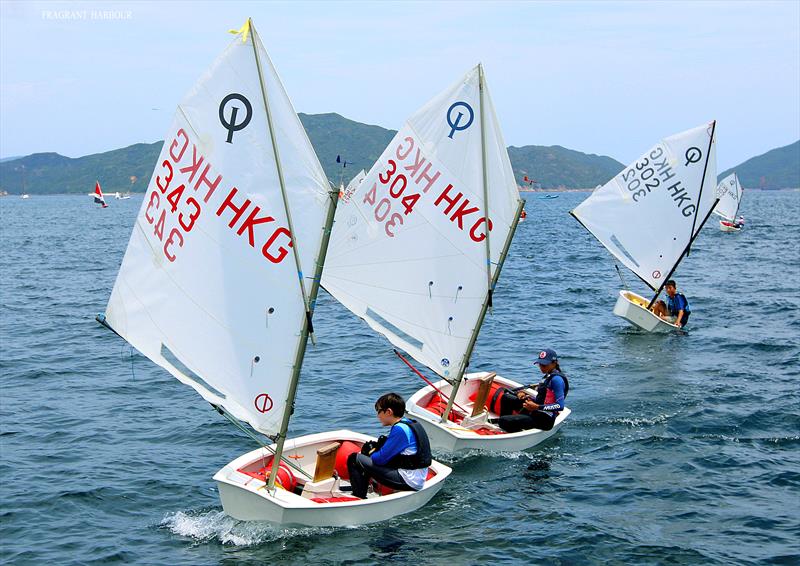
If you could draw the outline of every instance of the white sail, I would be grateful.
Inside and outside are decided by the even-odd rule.
[[[716,144],[713,138],[714,122],[663,139],[575,208],[572,213],[615,257],[655,290],[659,289],[682,256],[693,237],[700,229],[715,203],[716,157]]]
[[[278,432],[286,407],[287,393],[306,315],[292,246],[298,250],[304,278],[313,278],[330,201],[328,181],[261,41],[248,24],[180,103],[166,137],[107,308],[106,323],[141,352],[212,402],[267,435]],[[268,123],[264,92],[268,100],[294,233],[292,242]]]
[[[489,282],[516,217],[519,194],[488,90],[484,91],[484,115],[481,121],[480,66],[476,67],[410,117],[348,200],[342,200],[338,207],[322,283],[335,298],[393,343],[442,376],[457,372],[463,362],[473,330],[477,327]],[[488,216],[490,229],[491,263],[487,263],[486,233],[481,134],[481,122],[485,123],[487,184],[489,188]]]
[[[743,192],[736,173],[732,173],[721,181],[718,185],[716,190],[716,194],[719,201],[714,209],[714,213],[730,221],[734,221],[739,209]]]
[[[366,172],[362,169],[348,184],[344,189],[340,190],[339,198],[343,202],[348,202],[351,200],[357,189],[366,176]]]

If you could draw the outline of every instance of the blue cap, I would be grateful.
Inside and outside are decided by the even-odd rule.
[[[534,362],[535,364],[542,365],[547,365],[558,360],[557,353],[553,350],[548,348],[543,350],[538,354],[538,358]]]

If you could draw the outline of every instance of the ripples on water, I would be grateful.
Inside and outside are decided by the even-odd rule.
[[[3,563],[76,563],[207,564],[243,562],[472,564],[514,562],[732,563],[739,562],[797,563],[800,559],[800,396],[798,392],[800,319],[799,192],[749,192],[742,208],[749,222],[740,234],[722,234],[712,218],[675,277],[694,307],[688,334],[656,337],[638,332],[610,313],[620,284],[607,252],[566,213],[587,194],[564,194],[550,201],[528,195],[528,220],[520,226],[496,294],[495,311],[484,325],[472,365],[522,380],[535,373],[530,360],[542,346],[559,351],[573,387],[568,402],[574,413],[561,433],[544,446],[527,453],[443,457],[455,470],[442,492],[424,509],[383,524],[347,529],[286,529],[236,521],[222,514],[212,476],[219,467],[254,446],[196,395],[93,321],[106,303],[142,197],[112,202],[107,210],[94,208],[89,197],[0,198],[0,367],[2,378],[0,457],[0,541]],[[408,396],[423,384],[395,359],[388,345],[323,293],[315,319],[319,343],[308,352],[291,435],[345,427],[377,434],[372,402],[389,388]],[[629,284],[642,292],[634,275],[625,274]]]

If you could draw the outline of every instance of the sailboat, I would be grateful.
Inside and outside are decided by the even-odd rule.
[[[491,423],[483,401],[475,399],[476,388],[516,387],[520,384],[491,372],[466,373],[484,317],[492,305],[493,294],[523,208],[508,155],[485,81],[482,65],[478,65],[410,117],[348,200],[339,201],[322,287],[375,331],[441,378],[407,399],[407,411],[427,430],[432,448],[448,451],[476,449],[516,450],[530,447],[554,433],[569,413],[565,410],[553,431],[527,431],[508,435]]]
[[[93,192],[94,203],[101,205],[102,208],[107,208],[108,206],[106,202],[100,186],[99,181],[96,181],[95,191]]]
[[[743,189],[740,184],[735,172],[721,181],[717,187],[717,198],[720,200],[714,209],[714,213],[722,218],[719,222],[720,230],[724,232],[737,232],[741,230],[744,224],[744,218],[738,215],[743,195]]]
[[[633,325],[649,332],[673,331],[681,328],[654,314],[650,309],[684,257],[689,253],[692,244],[709,217],[717,202],[715,192],[716,166],[715,121],[663,139],[607,183],[596,190],[570,213],[616,258],[656,293],[651,300],[628,290],[620,290],[613,312]]]
[[[422,490],[392,493],[378,486],[374,497],[358,500],[348,490],[346,457],[373,437],[344,429],[286,439],[308,338],[314,339],[312,318],[339,192],[332,188],[251,20],[233,31],[237,37],[181,101],[168,131],[105,312],[97,319],[206,400],[222,415],[257,440],[244,423],[274,441],[233,460],[214,475],[224,512],[237,519],[266,521],[283,525],[334,526],[365,524],[383,520],[418,509],[438,491],[451,469],[434,461]]]

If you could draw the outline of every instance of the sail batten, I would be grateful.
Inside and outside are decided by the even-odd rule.
[[[346,189],[338,207],[331,242],[331,249],[323,276],[323,287],[369,326],[431,370],[444,377],[458,374],[463,366],[472,333],[479,325],[482,304],[491,288],[503,246],[513,225],[520,198],[488,91],[481,93],[482,69],[478,66],[411,116],[358,186]]]
[[[716,173],[716,148],[713,122],[666,138],[657,144],[599,189],[572,211],[573,216],[606,247],[611,254],[655,291],[661,288],[669,273],[673,272],[688,246],[700,231],[702,223],[716,202],[712,187]]]
[[[278,434],[287,411],[307,322],[316,287],[308,295],[298,282],[298,271],[318,275],[318,266],[324,258],[326,221],[333,213],[330,185],[255,29],[235,39],[178,105],[141,208],[106,311],[107,324],[142,353],[206,399],[266,435]],[[269,93],[272,118],[268,119],[263,97]]]

